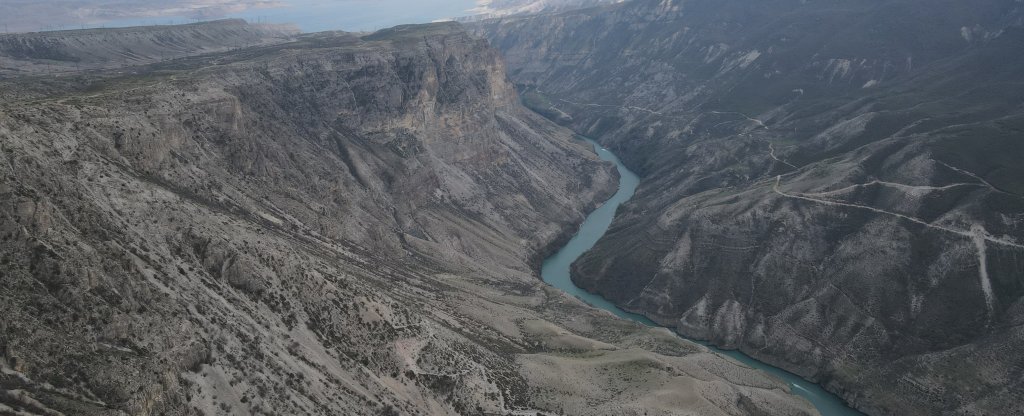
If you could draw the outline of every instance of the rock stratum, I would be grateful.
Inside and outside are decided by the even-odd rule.
[[[1024,164],[1024,61],[1018,51],[1024,42],[1022,5],[1016,1],[862,1],[636,0],[623,4],[563,13],[490,20],[475,28],[505,54],[512,79],[519,85],[529,106],[614,150],[644,179],[634,200],[622,208],[609,234],[575,265],[574,282],[631,310],[690,336],[733,348],[821,383],[867,413],[876,415],[1013,414],[1024,412]]]
[[[660,330],[643,327],[589,307],[539,282],[532,266],[615,189],[614,172],[567,130],[521,107],[498,52],[453,24],[397,27],[364,37],[341,33],[304,35],[286,42],[187,57],[121,71],[87,71],[65,76],[26,75],[0,82],[0,413],[53,415],[332,414],[462,414],[671,415],[814,414],[809,403],[790,394],[785,383]]]

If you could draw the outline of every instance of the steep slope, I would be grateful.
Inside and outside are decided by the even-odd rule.
[[[745,352],[819,382],[870,414],[1001,414],[1021,412],[1024,323],[1024,192],[1021,135],[1024,118],[1024,63],[1018,51],[1024,39],[1019,1],[954,2],[888,1],[637,1],[617,6],[481,23],[476,30],[505,52],[513,79],[525,89],[527,104],[612,148],[644,177],[636,198],[621,211],[608,236],[576,265],[575,282],[687,335]]]
[[[789,394],[783,383],[668,334],[613,318],[538,282],[529,264],[613,190],[612,170],[563,129],[520,107],[498,53],[453,25],[399,27],[362,38],[344,34],[307,35],[291,43],[206,55],[140,68],[133,74],[21,78],[0,83],[5,99],[0,110],[0,317],[0,411],[45,414],[492,414],[541,411],[568,414],[810,414],[809,404]]]
[[[249,24],[243,20],[235,19],[171,26],[154,26],[111,29],[92,29],[9,34],[0,34],[0,77],[17,76],[36,73],[66,73],[89,69],[106,69],[150,63],[188,56],[223,51],[256,45],[279,43],[286,41],[299,32],[289,26]]]

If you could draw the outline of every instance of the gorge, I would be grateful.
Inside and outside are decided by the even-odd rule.
[[[643,179],[634,199],[622,206],[608,233],[573,266],[572,280],[579,286],[687,336],[741,352],[814,381],[869,415],[1020,414],[1023,396],[1024,242],[1021,124],[1024,106],[1021,78],[1022,6],[1014,1],[955,2],[891,1],[770,1],[636,0],[609,6],[480,22],[473,29],[502,51],[526,105],[610,149]]]
[[[454,23],[398,27],[370,34],[329,33],[297,34],[226,21],[181,26],[3,35],[0,45],[31,45],[0,50],[0,288],[0,413],[88,415],[203,414],[475,414],[664,415],[813,414],[813,407],[777,379],[658,329],[615,318],[540,282],[531,264],[583,220],[585,214],[613,193],[617,173],[568,131],[522,107],[498,52]],[[139,52],[125,60],[116,52],[128,43]],[[161,60],[163,51],[195,51]],[[216,33],[238,34],[218,45]],[[93,59],[78,69],[78,56]]]
[[[481,415],[496,416],[985,415],[1024,414],[1024,127],[1024,3],[1018,0],[481,0],[480,17],[362,32],[303,33],[294,26],[224,20],[190,24],[1,34],[0,39],[0,415]],[[392,18],[445,10],[389,10],[384,2],[370,7]],[[342,20],[315,8],[299,10],[331,24]],[[149,0],[117,3],[163,7]]]

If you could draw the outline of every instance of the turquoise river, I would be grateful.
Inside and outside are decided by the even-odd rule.
[[[619,206],[632,198],[640,181],[639,177],[628,169],[615,155],[592,140],[584,139],[593,146],[601,159],[615,164],[620,174],[619,188],[616,194],[588,216],[575,236],[559,251],[544,261],[541,274],[544,281],[578,298],[592,306],[606,310],[620,317],[633,320],[648,326],[658,325],[642,315],[626,312],[602,297],[588,292],[576,286],[570,279],[570,267],[573,262],[592,248],[596,243],[608,230]],[[717,353],[724,355],[749,366],[769,373],[787,382],[793,392],[809,400],[823,416],[863,415],[846,405],[843,400],[825,390],[817,384],[807,381],[794,374],[754,359],[738,351],[722,350],[702,342],[698,342]]]

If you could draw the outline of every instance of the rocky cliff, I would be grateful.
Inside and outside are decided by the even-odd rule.
[[[72,77],[24,77],[0,82],[0,288],[0,413],[65,414],[533,414],[808,414],[814,411],[779,381],[663,332],[613,318],[538,282],[529,261],[582,220],[584,213],[614,190],[614,172],[569,132],[521,107],[497,52],[452,24],[398,27],[363,38],[341,33],[307,35],[287,43],[202,55],[138,68],[131,73],[90,73]]]
[[[823,384],[869,414],[1007,414],[1021,411],[1024,330],[1024,174],[1022,60],[1017,52],[1024,39],[1021,4],[1014,1],[955,2],[887,1],[685,1],[639,0],[605,8],[484,22],[476,30],[505,52],[513,79],[522,86],[528,105],[612,148],[644,177],[636,199],[621,210],[611,232],[575,266],[576,283],[687,335],[739,350]]]

